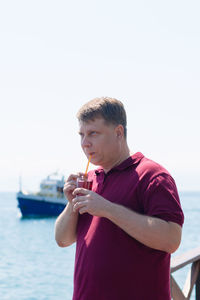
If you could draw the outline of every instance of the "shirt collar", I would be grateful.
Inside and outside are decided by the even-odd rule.
[[[127,159],[117,166],[114,167],[110,170],[107,172],[109,173],[115,170],[117,170],[121,171],[129,167],[129,166],[138,164],[139,162],[144,156],[141,152],[138,152],[129,157]],[[103,172],[104,172],[103,167],[102,169],[101,167],[96,170],[95,171],[96,175],[98,175]]]

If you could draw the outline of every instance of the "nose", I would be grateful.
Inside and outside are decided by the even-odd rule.
[[[82,136],[81,143],[82,148],[87,148],[91,146],[91,143],[87,137],[88,136],[84,136],[83,138]]]

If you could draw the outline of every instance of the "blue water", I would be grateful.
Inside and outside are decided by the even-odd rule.
[[[55,218],[39,219],[21,219],[19,215],[15,194],[11,193],[0,193],[0,299],[19,300],[71,300],[73,287],[73,272],[75,249],[75,244],[67,248],[59,248],[54,241],[54,228]],[[185,223],[183,229],[183,234],[182,243],[179,249],[174,255],[177,255],[192,248],[200,246],[200,193],[181,193],[180,196],[185,215]],[[187,274],[188,267],[186,267],[180,271],[175,272],[174,277],[182,287]],[[194,299],[194,292],[193,295],[191,299]]]
[[[0,299],[19,300],[54,300],[71,299],[73,284],[73,270],[75,247],[74,245],[64,249],[57,246],[54,239],[54,228],[55,218],[43,219],[21,219],[19,216],[15,194],[5,193],[0,193],[0,283]]]

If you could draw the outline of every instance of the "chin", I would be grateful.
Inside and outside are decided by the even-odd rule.
[[[98,166],[102,164],[101,163],[98,159],[94,157],[94,158],[91,159],[91,163],[94,165]]]
[[[99,166],[100,164],[101,163],[96,160],[91,160],[91,163],[94,165]]]

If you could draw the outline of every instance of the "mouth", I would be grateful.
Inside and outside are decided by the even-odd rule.
[[[90,154],[88,155],[92,157],[95,153],[96,152],[91,152],[92,153],[88,153]]]
[[[91,155],[91,160],[95,154],[95,152],[89,152],[91,153],[87,153],[87,157],[90,157]]]

